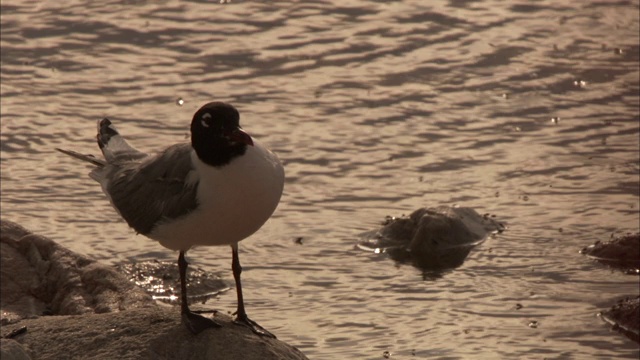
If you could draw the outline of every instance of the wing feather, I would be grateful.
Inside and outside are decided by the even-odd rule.
[[[143,235],[149,234],[155,226],[164,221],[181,217],[196,209],[197,205],[197,200],[196,196],[198,181],[193,181],[191,155],[192,147],[188,144],[179,144],[170,147],[158,155],[144,159],[140,162],[132,162],[119,165],[113,165],[114,169],[105,177],[104,189],[110,198],[113,205],[130,226]]]

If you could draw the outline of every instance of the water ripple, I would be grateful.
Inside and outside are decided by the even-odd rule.
[[[58,156],[55,146],[95,154],[95,121],[108,115],[135,146],[147,152],[188,138],[188,123],[198,106],[214,99],[234,102],[241,112],[243,126],[277,152],[288,169],[285,193],[278,211],[264,229],[241,245],[248,308],[255,319],[313,358],[435,357],[444,359],[540,357],[585,358],[638,358],[638,347],[611,333],[594,316],[621,295],[638,294],[636,279],[604,269],[576,254],[580,248],[616,233],[638,230],[640,201],[639,117],[638,107],[640,47],[638,1],[562,3],[516,3],[493,1],[295,1],[290,3],[115,0],[97,3],[73,1],[63,3],[18,1],[0,6],[3,15],[0,42],[2,216],[46,235],[79,252],[111,263],[174,257],[154,242],[133,234],[110,207],[84,166]],[[510,229],[474,249],[461,267],[435,278],[380,254],[364,253],[354,248],[359,233],[376,229],[386,215],[399,216],[424,206],[457,204],[495,215]],[[189,252],[193,262],[230,278],[229,249],[205,248]],[[223,294],[215,306],[223,310],[235,308],[234,294]]]

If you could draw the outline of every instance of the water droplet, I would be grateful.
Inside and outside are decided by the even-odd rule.
[[[534,320],[535,321],[530,321],[528,325],[531,328],[537,328],[539,326],[539,322]]]
[[[614,48],[614,53],[618,55],[620,55],[624,54],[624,50],[621,48]]]
[[[573,84],[575,87],[582,88],[586,86],[587,82],[583,80],[577,79],[578,80],[574,80]]]
[[[176,101],[176,103],[179,107],[180,106],[184,105],[184,100],[182,98],[178,98]]]
[[[383,356],[385,359],[389,359],[391,357],[391,353],[389,351],[385,351],[383,352]]]
[[[231,2],[231,0],[220,0],[219,3],[222,4],[227,4]]]
[[[502,96],[504,99],[508,99],[509,98],[509,94],[505,93],[503,93]]]
[[[551,121],[553,124],[558,124],[560,120],[560,117],[553,117],[552,116]]]
[[[519,132],[521,131],[521,128],[519,126],[515,126],[514,129],[514,131]]]

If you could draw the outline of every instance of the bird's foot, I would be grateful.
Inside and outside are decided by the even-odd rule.
[[[185,325],[189,331],[196,335],[205,330],[209,328],[218,328],[223,326],[211,318],[208,318],[197,314],[191,311],[187,311],[182,313],[182,321]]]
[[[276,336],[271,333],[258,324],[254,321],[248,318],[246,315],[242,316],[237,316],[235,320],[234,319],[234,324],[243,326],[248,327],[251,331],[260,336],[268,337],[276,339]]]

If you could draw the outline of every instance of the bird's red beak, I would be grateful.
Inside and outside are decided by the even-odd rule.
[[[235,142],[240,143],[241,143],[252,146],[254,145],[253,141],[250,135],[241,129],[237,128],[227,134],[228,138]]]

